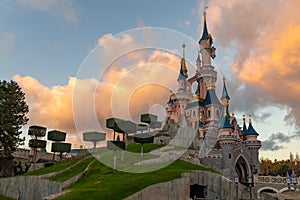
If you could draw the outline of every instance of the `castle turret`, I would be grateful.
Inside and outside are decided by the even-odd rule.
[[[249,150],[251,159],[251,169],[253,174],[260,173],[259,154],[259,150],[261,146],[261,141],[257,140],[257,136],[259,135],[254,128],[252,124],[252,119],[250,115],[249,121],[249,125],[246,134],[244,133],[246,135],[246,139],[244,142],[246,146]]]

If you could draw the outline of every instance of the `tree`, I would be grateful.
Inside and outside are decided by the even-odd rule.
[[[284,164],[280,166],[278,170],[278,173],[279,175],[284,177],[285,176],[288,171],[288,173],[292,172],[292,168],[289,166],[285,164]]]
[[[17,149],[18,145],[23,144],[25,138],[21,138],[20,135],[22,132],[20,131],[21,127],[27,123],[28,119],[26,116],[29,110],[29,108],[25,101],[25,95],[20,87],[17,82],[13,81],[7,82],[9,81],[0,81],[0,148],[3,151],[0,153],[0,157],[11,157],[11,154]]]

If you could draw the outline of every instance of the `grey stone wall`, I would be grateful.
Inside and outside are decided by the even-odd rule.
[[[43,197],[58,193],[62,191],[62,186],[60,183],[56,182],[52,182],[46,179],[42,179],[36,176],[20,176],[22,177],[8,178],[0,179],[0,195],[1,195],[12,198],[12,199],[29,200],[36,200],[43,199]]]
[[[221,199],[232,200],[237,199],[236,196],[237,193],[236,186],[232,181],[221,175],[209,172],[199,171],[184,174],[181,178],[166,182],[153,185],[146,188],[130,196],[125,200],[155,200],[159,199],[170,200],[185,200],[190,199],[190,185],[198,184],[207,187],[207,193],[205,199]],[[243,187],[242,185],[238,187]],[[237,194],[240,196],[241,194]]]

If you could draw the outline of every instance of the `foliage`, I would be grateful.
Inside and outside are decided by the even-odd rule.
[[[286,176],[286,171],[292,172],[293,169],[295,173],[298,177],[300,174],[300,163],[299,159],[294,159],[292,162],[290,159],[284,160],[276,160],[272,161],[269,159],[267,159],[261,158],[260,161],[261,174],[264,175],[271,175],[275,176],[277,175]]]
[[[14,175],[18,175],[26,173],[29,169],[30,168],[30,164],[25,164],[20,162],[16,163],[18,162],[14,162],[14,167],[13,165],[14,171]]]
[[[8,157],[15,151],[19,144],[23,144],[25,138],[20,138],[21,130],[20,132],[21,127],[27,123],[28,119],[26,116],[29,110],[28,106],[25,101],[25,95],[22,90],[20,86],[14,81],[6,82],[8,81],[0,81],[0,147],[2,144],[3,151],[1,156]]]
[[[284,164],[280,166],[278,170],[278,174],[281,176],[286,176],[287,173],[291,173],[292,172],[292,168],[285,164]]]

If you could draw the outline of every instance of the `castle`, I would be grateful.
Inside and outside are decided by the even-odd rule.
[[[181,65],[177,81],[178,83],[178,89],[176,93],[171,93],[166,109],[166,123],[163,129],[176,130],[179,126],[179,120],[180,116],[184,115],[189,126],[196,130],[198,134],[192,145],[193,148],[199,150],[199,157],[201,164],[217,168],[227,176],[233,180],[238,177],[240,183],[249,184],[249,178],[254,174],[260,173],[260,168],[258,155],[261,143],[257,138],[258,134],[252,125],[251,116],[247,127],[245,116],[243,116],[243,126],[240,127],[235,116],[229,112],[230,98],[226,86],[225,78],[223,78],[223,90],[219,101],[215,91],[217,78],[217,72],[212,64],[212,60],[216,57],[216,49],[213,45],[213,40],[212,36],[208,31],[206,19],[206,12],[204,12],[204,19],[203,32],[199,42],[200,49],[196,61],[196,72],[193,76],[189,77],[185,59],[185,44],[182,45],[183,49],[183,55],[181,59]],[[192,84],[197,83],[196,91],[193,91]]]

